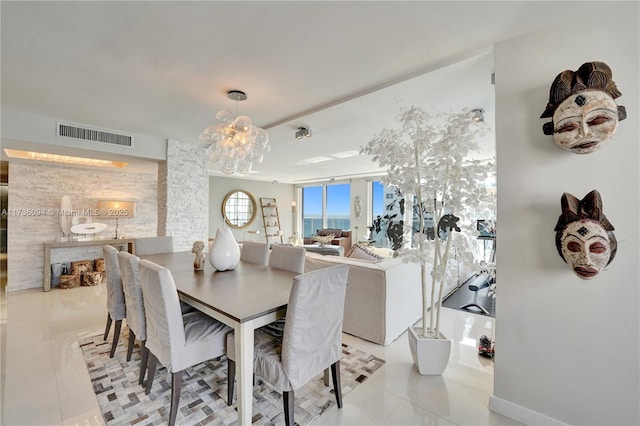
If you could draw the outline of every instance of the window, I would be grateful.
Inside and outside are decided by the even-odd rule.
[[[306,187],[302,188],[302,209],[303,231],[303,237],[310,237],[311,235],[315,235],[317,229],[323,228],[322,212],[323,186],[314,186],[312,187]]]
[[[302,207],[303,237],[309,237],[316,234],[317,230],[325,228],[346,229],[350,229],[350,184],[340,184],[302,187]]]
[[[340,184],[338,185],[330,185],[326,187],[326,228],[335,229],[350,229],[350,184]]]
[[[401,247],[402,243],[402,238],[404,210],[404,198],[399,190],[395,187],[385,186],[379,181],[372,181],[372,224],[370,230],[370,239],[375,247],[381,247],[397,249]]]

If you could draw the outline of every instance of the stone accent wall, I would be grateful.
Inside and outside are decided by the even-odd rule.
[[[156,174],[130,172],[125,169],[107,169],[15,160],[9,163],[8,230],[8,291],[32,288],[42,288],[43,270],[44,242],[54,240],[62,235],[55,209],[59,209],[63,195],[69,195],[74,210],[95,209],[99,200],[110,199],[134,200],[136,204],[136,217],[119,220],[118,235],[129,238],[155,236],[157,228],[157,207],[158,179]],[[83,248],[55,249],[52,253],[52,262],[79,260],[103,257],[101,248]],[[101,235],[112,239],[115,232],[115,219],[93,217],[93,222],[107,223],[108,227]]]
[[[190,250],[194,241],[198,240],[207,241],[208,234],[209,194],[208,158],[205,146],[169,140],[167,146],[167,162],[159,165],[158,174],[158,236],[173,236],[174,251],[183,251]]]

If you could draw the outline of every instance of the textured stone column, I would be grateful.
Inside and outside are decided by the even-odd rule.
[[[207,241],[208,235],[209,191],[208,160],[205,147],[199,144],[185,143],[173,140],[169,140],[167,144],[167,161],[159,165],[158,172],[158,236],[173,236],[174,251],[183,251],[190,250],[194,241],[200,240]]]

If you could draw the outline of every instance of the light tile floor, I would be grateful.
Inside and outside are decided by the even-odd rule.
[[[101,286],[46,292],[32,290],[9,293],[6,301],[6,323],[2,330],[6,334],[1,354],[3,359],[2,381],[5,385],[0,408],[2,425],[101,425],[103,421],[77,341],[78,337],[103,333],[106,320],[106,288]],[[493,362],[477,355],[476,342],[481,334],[492,335],[492,318],[443,308],[443,332],[454,339],[451,359],[443,376],[436,377],[420,376],[413,366],[405,332],[394,344],[384,347],[344,334],[344,342],[386,360],[386,364],[367,381],[345,397],[343,410],[331,407],[313,425],[518,425],[518,423],[488,410],[488,401],[493,389]]]

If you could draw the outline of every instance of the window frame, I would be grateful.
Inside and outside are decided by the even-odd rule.
[[[327,208],[327,190],[329,186],[348,185],[349,189],[348,206],[348,214],[349,226],[351,226],[351,210],[352,206],[351,193],[351,181],[345,181],[317,182],[298,186],[300,205],[299,213],[300,233],[303,238],[307,238],[311,235],[305,235],[304,223],[305,219],[304,212],[305,214],[304,201],[304,189],[312,187],[322,187],[321,195],[322,197],[321,203],[322,219],[322,228],[326,230],[328,221]],[[317,230],[311,230],[312,234]]]

